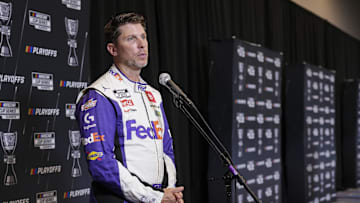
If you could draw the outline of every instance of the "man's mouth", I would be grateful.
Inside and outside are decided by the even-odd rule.
[[[145,53],[141,53],[136,56],[139,56],[141,58],[146,58],[147,56],[147,54]]]

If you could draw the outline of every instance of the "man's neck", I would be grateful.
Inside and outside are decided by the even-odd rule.
[[[123,64],[116,64],[117,68],[124,74],[125,74],[126,77],[133,81],[138,82],[140,81],[140,75],[141,69],[134,69],[127,66]]]

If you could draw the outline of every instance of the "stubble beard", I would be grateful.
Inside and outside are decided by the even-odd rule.
[[[148,61],[147,61],[144,63],[139,63],[135,61],[137,60],[128,60],[126,63],[128,67],[133,67],[135,69],[141,69],[145,68],[148,64]]]

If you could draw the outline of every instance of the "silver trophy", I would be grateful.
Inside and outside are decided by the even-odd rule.
[[[12,57],[12,51],[9,40],[11,31],[10,25],[11,21],[12,7],[12,3],[8,3],[2,2],[0,0],[0,30],[1,34],[0,47],[0,55],[4,57]]]
[[[79,24],[79,20],[70,19],[66,17],[65,18],[65,26],[68,37],[68,41],[67,44],[69,45],[68,64],[70,66],[74,66],[72,67],[78,66],[78,58],[76,54],[77,43],[76,38],[78,31]]]
[[[82,175],[81,167],[79,161],[80,157],[81,153],[80,155],[81,136],[79,131],[73,131],[69,130],[69,141],[70,143],[68,153],[69,154],[71,147],[71,156],[73,159],[72,171],[71,176],[74,177],[78,177]]]
[[[6,133],[0,132],[0,135],[1,145],[4,152],[4,162],[6,165],[6,167],[4,179],[4,184],[5,186],[9,186],[17,184],[17,179],[16,174],[14,168],[15,162],[16,164],[16,159],[14,153],[16,147],[17,141],[17,132]]]

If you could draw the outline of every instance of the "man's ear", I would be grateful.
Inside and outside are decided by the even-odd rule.
[[[114,43],[108,43],[106,47],[107,47],[108,52],[113,56],[117,56],[118,54],[117,49]]]

